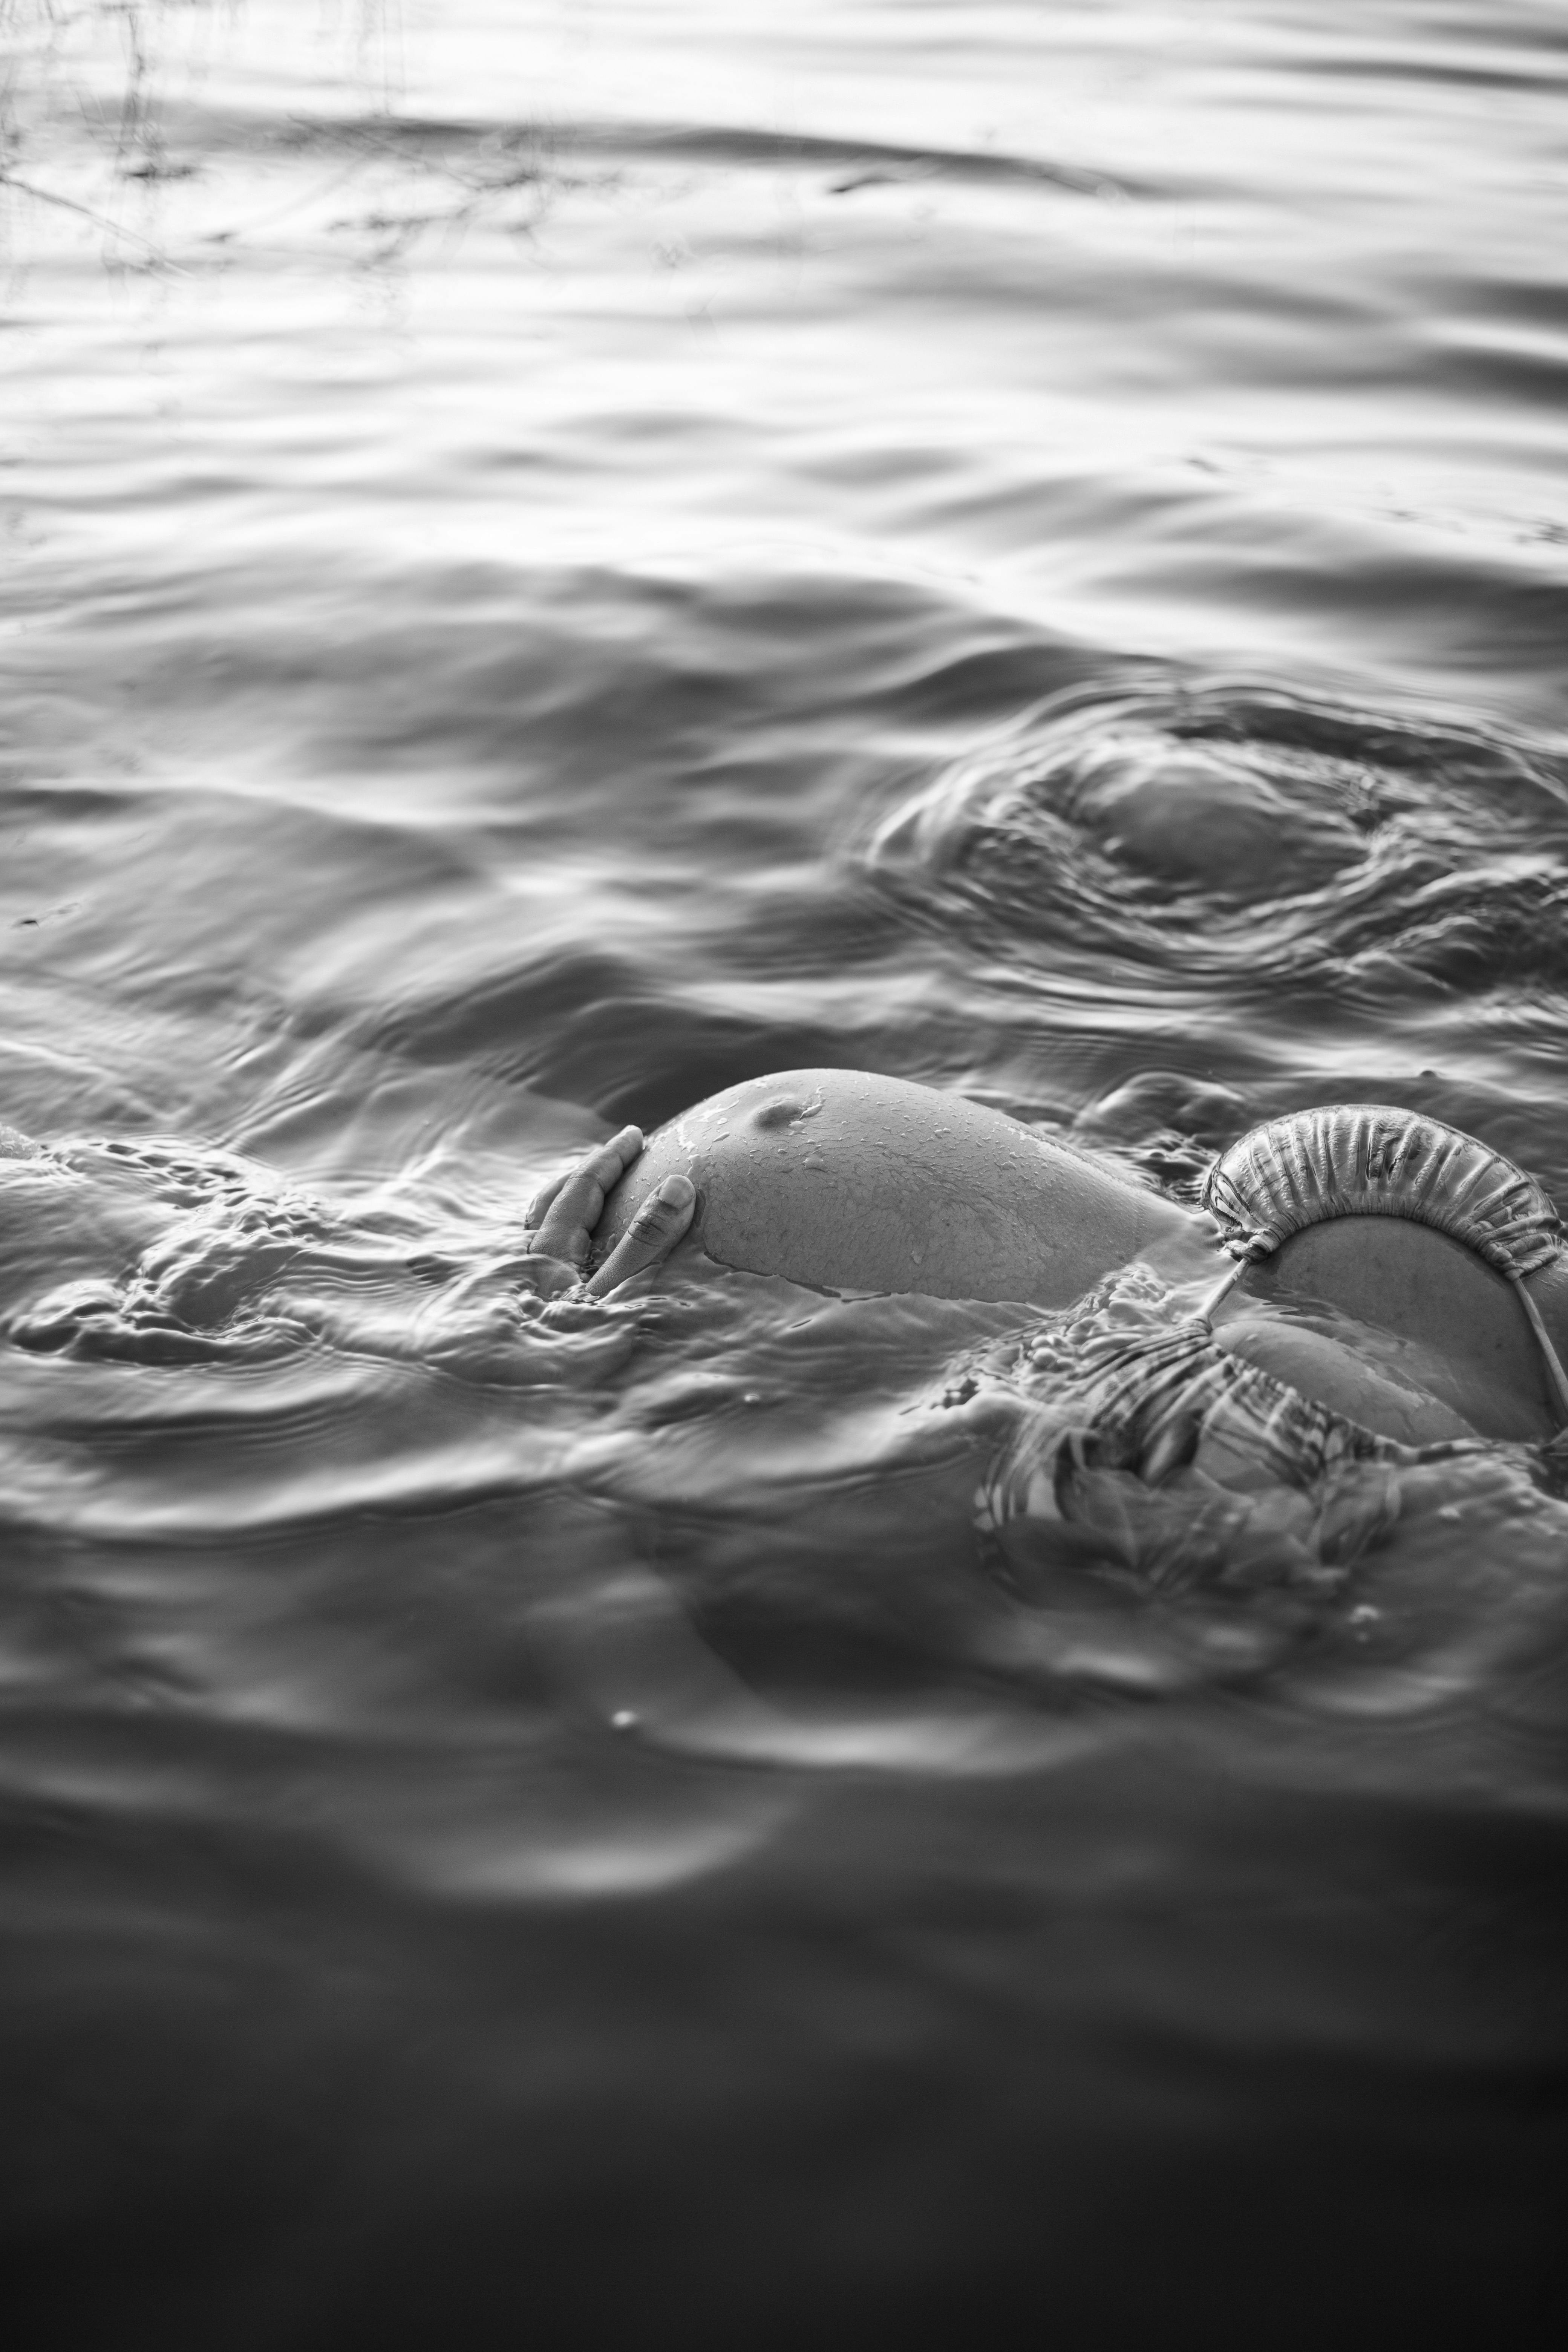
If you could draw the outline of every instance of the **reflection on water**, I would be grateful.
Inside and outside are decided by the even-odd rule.
[[[5,250],[0,1121],[39,1148],[0,1159],[0,1799],[5,1812],[6,2264],[26,2313],[92,2341],[511,2343],[526,2320],[592,2332],[676,2309],[697,2338],[1051,2313],[1075,2339],[1138,2342],[1199,2297],[1214,2341],[1380,2318],[1527,2342],[1560,2315],[1565,1504],[1531,1458],[1500,1447],[1405,1482],[1315,1552],[1131,1517],[1124,1487],[1085,1488],[1075,1533],[1007,1551],[976,1529],[976,1497],[1034,1405],[985,1371],[1017,1357],[1017,1308],[817,1294],[720,1271],[606,1307],[545,1306],[518,1276],[521,1204],[584,1142],[772,1067],[859,1065],[968,1091],[1183,1190],[1252,1121],[1324,1098],[1400,1101],[1487,1138],[1565,1198],[1564,272],[1548,221],[1565,86],[1553,6],[1011,6],[477,0],[446,10],[17,3],[0,17],[0,232]]]

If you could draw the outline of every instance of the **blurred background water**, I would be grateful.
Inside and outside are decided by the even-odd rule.
[[[1403,1101],[1481,1135],[1568,1195],[1568,499],[1567,23],[1554,0],[638,1],[5,1],[0,140],[4,473],[0,479],[0,1118],[46,1148],[0,1166],[0,2082],[9,2309],[52,2341],[300,2346],[830,2337],[922,2324],[1132,2344],[1181,2319],[1213,2341],[1544,2340],[1568,2307],[1561,2226],[1568,2126],[1568,1512],[1500,1456],[1312,1589],[1076,1575],[1027,1593],[994,1575],[971,1524],[976,1460],[936,1409],[955,1365],[1018,1321],[1006,1307],[835,1297],[742,1278],[549,1317],[514,1281],[521,1203],[582,1143],[772,1067],[863,1066],[973,1093],[1180,1190],[1255,1119],[1328,1098]]]

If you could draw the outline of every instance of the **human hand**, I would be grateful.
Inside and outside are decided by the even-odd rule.
[[[530,1203],[524,1216],[534,1253],[569,1265],[580,1276],[588,1260],[594,1234],[609,1193],[643,1149],[643,1137],[637,1126],[627,1126],[540,1192]],[[689,1227],[696,1206],[696,1189],[685,1175],[671,1174],[648,1196],[605,1261],[584,1286],[587,1297],[601,1297],[663,1259]]]

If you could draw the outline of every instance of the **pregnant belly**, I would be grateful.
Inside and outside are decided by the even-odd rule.
[[[691,1176],[700,1198],[689,1241],[721,1264],[822,1287],[1067,1305],[1110,1269],[1138,1256],[1153,1259],[1174,1279],[1199,1279],[1223,1265],[1210,1225],[1083,1155],[963,1097],[872,1074],[817,1068],[749,1081],[700,1104],[658,1131],[609,1202],[596,1242],[600,1258],[614,1245],[648,1190],[673,1170]]]

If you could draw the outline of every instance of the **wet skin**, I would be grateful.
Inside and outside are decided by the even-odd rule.
[[[1194,1314],[1229,1265],[1212,1221],[1133,1182],[1114,1167],[963,1097],[865,1073],[808,1069],[748,1082],[691,1108],[647,1140],[628,1126],[550,1183],[526,1213],[536,1277],[542,1287],[602,1297],[653,1276],[672,1254],[827,1289],[1002,1300],[1047,1308],[1068,1306],[1113,1269],[1140,1259],[1173,1285],[1177,1310]],[[1355,1216],[1308,1228],[1247,1276],[1214,1312],[1214,1328],[1225,1347],[1363,1425],[1411,1444],[1458,1437],[1542,1442],[1560,1425],[1538,1349],[1515,1288],[1464,1245],[1412,1221]],[[54,1264],[97,1265],[111,1244],[142,1246],[158,1218],[142,1202],[120,1204],[91,1191],[53,1241]],[[1561,1355],[1568,1356],[1568,1267],[1561,1258],[1526,1283]],[[24,1186],[15,1203],[23,1269],[33,1266],[32,1213]],[[38,1148],[11,1129],[0,1129],[0,1158],[27,1160]]]
[[[641,1214],[645,1266],[679,1246],[729,1266],[822,1287],[1068,1306],[1112,1269],[1140,1258],[1177,1286],[1193,1310],[1229,1265],[1212,1221],[1141,1188],[1111,1166],[962,1097],[866,1073],[806,1069],[747,1082],[693,1108],[654,1134],[613,1190],[591,1245],[601,1273],[626,1279],[625,1248]],[[1413,1444],[1455,1436],[1540,1442],[1559,1424],[1536,1344],[1511,1286],[1465,1246],[1409,1220],[1360,1216],[1309,1229],[1246,1276],[1213,1318],[1223,1345],[1363,1425]],[[1568,1277],[1561,1264],[1531,1279],[1531,1289],[1561,1350],[1568,1344]],[[693,1205],[657,1202],[660,1185],[679,1174],[695,1187]]]

